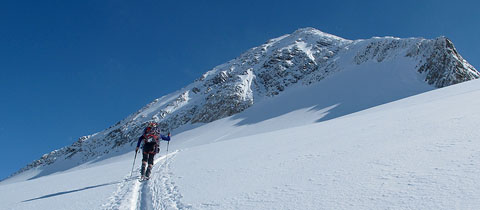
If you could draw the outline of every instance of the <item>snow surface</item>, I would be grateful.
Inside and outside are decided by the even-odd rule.
[[[277,97],[266,100],[242,113],[175,134],[169,146],[170,155],[166,155],[166,143],[162,142],[162,151],[157,157],[151,181],[139,183],[136,179],[141,159],[137,157],[133,178],[130,178],[134,152],[92,161],[64,171],[51,172],[47,175],[35,177],[21,174],[0,183],[0,209],[220,209],[477,209],[480,205],[480,132],[478,128],[480,99],[480,79],[436,90],[400,72],[402,67],[382,71],[365,65],[360,68],[337,74],[318,84],[294,88]],[[367,83],[355,83],[353,79],[361,76],[378,75]],[[337,81],[350,81],[348,87],[339,88]],[[374,74],[354,73],[364,71],[379,71]],[[402,97],[407,98],[385,104],[391,100]]]

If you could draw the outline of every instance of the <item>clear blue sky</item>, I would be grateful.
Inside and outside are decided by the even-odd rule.
[[[124,1],[120,0],[42,1],[7,0],[0,3],[0,139],[2,144],[0,151],[0,180],[48,152],[72,144],[78,137],[101,131],[139,109],[154,99],[185,86],[213,67],[234,58],[248,49],[259,45],[270,39],[286,34],[303,27],[311,27],[349,39],[369,38],[375,36],[418,37],[433,38],[444,35],[452,40],[463,57],[476,67],[480,69],[480,19],[478,15],[480,4],[475,1],[311,1],[298,0],[294,1],[176,1],[164,0]]]

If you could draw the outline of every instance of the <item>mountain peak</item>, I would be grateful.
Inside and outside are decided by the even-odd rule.
[[[300,28],[296,30],[291,34],[294,35],[300,35],[311,34],[324,35],[329,36],[333,36],[334,35],[329,34],[312,27],[306,27],[304,28]]]
[[[307,37],[312,36],[316,36],[317,40],[319,38],[324,38],[342,41],[345,41],[346,39],[330,34],[317,29],[312,27],[304,27],[306,28],[301,28],[293,32],[291,35],[292,36],[296,38]]]

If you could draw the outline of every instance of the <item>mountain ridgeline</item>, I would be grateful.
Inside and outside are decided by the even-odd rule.
[[[200,123],[207,123],[242,112],[261,100],[273,97],[292,87],[317,83],[340,72],[344,72],[355,66],[368,65],[380,65],[397,60],[408,61],[416,67],[405,71],[416,71],[417,78],[434,87],[439,88],[478,78],[480,74],[474,67],[461,57],[450,40],[444,37],[439,37],[435,39],[380,37],[362,40],[348,40],[322,32],[313,28],[302,28],[293,33],[269,40],[265,44],[251,49],[231,61],[220,65],[205,73],[191,84],[180,90],[155,100],[127,118],[100,132],[82,137],[73,144],[44,155],[16,173],[17,174],[32,168],[48,166],[60,160],[65,161],[74,160],[79,164],[108,153],[120,151],[131,148],[141,134],[146,122],[152,120],[157,121],[164,132],[178,129],[185,125]]]

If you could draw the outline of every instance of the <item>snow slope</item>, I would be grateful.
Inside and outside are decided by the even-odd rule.
[[[273,132],[264,133],[186,149],[176,157],[174,173],[178,175],[177,182],[186,202],[191,204],[197,209],[477,209],[480,205],[480,195],[478,175],[480,171],[480,132],[476,125],[480,118],[478,111],[480,91],[480,80],[430,92],[332,120]],[[221,190],[210,185],[221,186]]]
[[[480,81],[476,80],[430,91],[394,102],[372,107],[368,109],[328,120],[320,120],[348,102],[339,96],[346,93],[333,94],[341,103],[333,107],[319,108],[310,105],[321,104],[322,100],[315,98],[315,94],[329,84],[305,87],[293,90],[271,100],[267,100],[243,113],[194,128],[174,135],[169,149],[170,153],[166,158],[165,143],[157,158],[152,181],[140,183],[129,178],[134,154],[130,153],[84,164],[79,167],[30,180],[4,182],[0,183],[0,209],[236,209],[477,209],[480,205],[480,182],[478,178],[480,171],[480,132],[476,126],[480,120],[479,105]],[[259,116],[266,108],[278,113],[273,116]],[[285,103],[294,99],[297,103],[287,104],[291,109],[284,108]],[[135,173],[140,166],[138,158]]]

